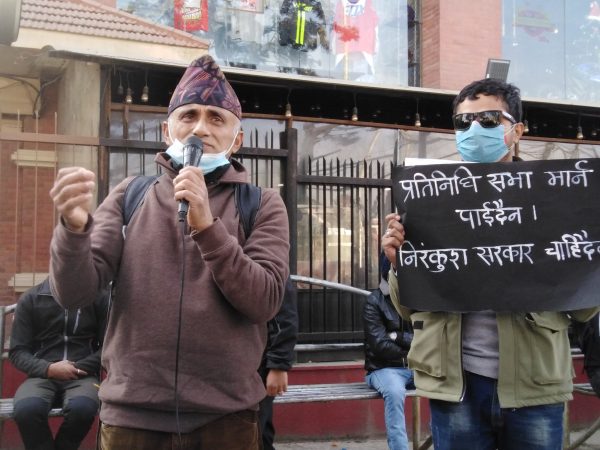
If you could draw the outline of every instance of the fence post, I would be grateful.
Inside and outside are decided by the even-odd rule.
[[[285,201],[288,215],[290,238],[290,251],[289,258],[290,274],[297,274],[297,181],[297,161],[298,157],[297,152],[297,129],[293,128],[288,128],[280,134],[280,140],[287,150],[285,185]]]

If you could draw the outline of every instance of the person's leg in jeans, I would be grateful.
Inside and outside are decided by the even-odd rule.
[[[493,450],[497,449],[496,436],[492,422],[492,413],[494,406],[494,398],[497,386],[496,380],[466,372],[465,377],[466,388],[463,402],[450,402],[438,400],[430,400],[432,438],[435,450]]]
[[[55,446],[56,450],[76,450],[89,431],[92,425],[99,408],[98,389],[93,383],[97,383],[97,379],[92,376],[91,376],[67,382],[63,382],[64,394],[63,406],[64,418],[55,439]]]
[[[20,434],[26,450],[54,450],[54,440],[48,422],[48,413],[52,407],[56,393],[57,386],[52,380],[37,378],[28,378],[20,385],[15,394],[14,401],[14,419],[17,424]]]
[[[563,425],[564,403],[552,404],[501,410],[503,427],[500,437],[499,450],[561,450],[563,439]]]
[[[388,445],[391,450],[408,450],[408,441],[405,422],[404,412],[404,408],[406,389],[407,384],[412,383],[413,376],[411,370],[402,368],[383,368],[370,372],[366,377],[366,381],[369,386],[380,392],[384,400],[385,419]]]

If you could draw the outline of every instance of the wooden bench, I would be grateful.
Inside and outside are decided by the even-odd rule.
[[[379,392],[371,388],[364,382],[355,382],[353,383],[317,384],[297,385],[289,385],[287,392],[280,396],[275,397],[274,404],[289,404],[311,402],[325,402],[355,400],[381,399],[381,396]],[[412,422],[413,450],[427,450],[431,445],[433,441],[430,435],[421,443],[421,416],[420,399],[413,390],[406,391],[406,396],[411,398],[412,402]]]

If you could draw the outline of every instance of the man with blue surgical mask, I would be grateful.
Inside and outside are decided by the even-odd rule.
[[[457,145],[457,149],[463,160],[473,162],[488,162],[511,161],[516,154],[515,150],[523,133],[524,127],[521,121],[522,109],[519,89],[496,79],[491,78],[472,83],[463,89],[454,101],[453,108],[454,112],[453,121]]]
[[[405,240],[404,228],[397,213],[386,216],[388,227],[382,241],[383,250],[393,267],[389,275],[390,294],[403,318],[413,320],[414,336],[408,358],[410,368],[414,369],[414,379],[418,395],[430,398],[432,441],[436,450],[561,450],[563,440],[563,415],[565,402],[572,399],[572,363],[567,329],[571,319],[585,321],[593,316],[597,308],[565,312],[544,312],[518,313],[486,311],[463,313],[441,311],[431,312],[411,310],[404,307],[398,293],[396,253]],[[515,154],[523,130],[520,93],[517,87],[496,79],[484,79],[470,84],[461,90],[453,104],[453,122],[456,133],[457,149],[463,160],[483,163],[506,162],[519,159]],[[544,358],[537,361],[530,360],[531,351],[544,351]]]
[[[266,396],[265,388],[257,371],[266,345],[267,323],[279,310],[289,272],[289,228],[284,202],[275,190],[263,188],[251,235],[245,235],[235,199],[235,186],[248,183],[248,174],[242,165],[230,157],[242,146],[241,107],[235,92],[214,60],[206,54],[191,63],[173,92],[163,130],[168,149],[154,158],[163,173],[151,184],[127,226],[127,239],[121,233],[130,177],[119,184],[91,216],[90,205],[95,188],[94,172],[79,167],[61,168],[51,194],[61,219],[55,230],[51,246],[51,288],[63,307],[83,306],[94,289],[116,279],[116,294],[112,304],[102,359],[107,375],[100,388],[101,410],[100,450],[206,449],[257,450],[262,446],[257,414],[259,402]],[[192,164],[183,164],[184,143],[202,141],[203,156]],[[187,213],[178,208],[184,199],[188,205]]]

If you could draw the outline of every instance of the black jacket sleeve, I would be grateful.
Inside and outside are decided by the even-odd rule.
[[[573,327],[577,334],[579,345],[584,355],[584,367],[589,376],[590,369],[594,371],[600,369],[600,315],[596,314],[590,321],[583,323],[574,322]]]
[[[284,296],[281,308],[277,314],[268,324],[268,343],[265,353],[265,368],[270,369],[289,370],[293,364],[294,358],[294,348],[297,341],[298,325],[297,298],[297,291],[289,277],[286,283]]]
[[[38,288],[34,287],[23,294],[17,304],[15,312],[10,341],[9,359],[14,366],[16,368],[30,377],[46,378],[48,369],[51,362],[35,356],[34,352],[35,347],[34,320],[33,316],[34,312],[33,304],[38,292]]]
[[[370,349],[375,357],[386,360],[398,360],[406,355],[406,351],[393,339],[388,334],[379,305],[380,304],[378,296],[384,296],[378,288],[368,297],[363,310],[363,315],[365,338]]]

